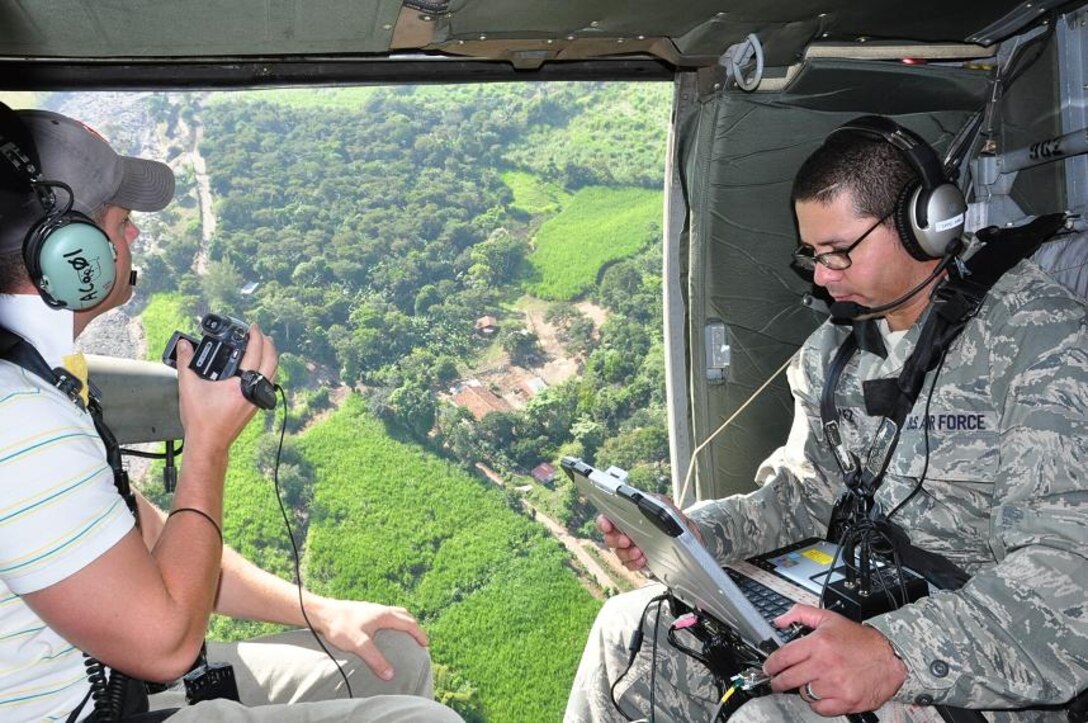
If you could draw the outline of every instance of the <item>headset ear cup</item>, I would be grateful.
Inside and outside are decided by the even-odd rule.
[[[116,280],[116,250],[106,233],[90,219],[82,214],[71,212],[58,218],[48,217],[31,229],[24,243],[24,259],[32,281],[48,305],[76,310],[86,310],[98,305],[108,296]]]
[[[918,196],[914,201],[916,212],[915,218],[920,219],[923,213],[927,224],[915,223],[913,227],[919,248],[931,259],[940,258],[951,251],[960,247],[968,208],[962,192],[955,184],[945,182]]]
[[[904,248],[912,258],[921,261],[926,261],[932,259],[920,245],[914,233],[915,222],[914,205],[916,201],[916,195],[922,191],[920,182],[913,182],[907,184],[900,192],[896,202],[894,214],[895,227]]]

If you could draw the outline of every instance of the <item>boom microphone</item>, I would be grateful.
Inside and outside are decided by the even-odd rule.
[[[802,295],[802,305],[815,311],[825,314],[829,314],[830,312],[828,304],[824,301],[811,293],[806,293]]]
[[[955,257],[947,254],[928,276],[905,294],[889,303],[873,307],[868,307],[852,302],[835,302],[830,305],[829,310],[832,319],[837,322],[852,321],[860,321],[879,317],[909,300],[920,292],[945,270]]]

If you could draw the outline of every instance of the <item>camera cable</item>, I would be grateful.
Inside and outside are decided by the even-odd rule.
[[[293,555],[294,572],[300,610],[307,627],[317,643],[336,667],[345,685],[348,698],[353,698],[353,692],[349,681],[342,667],[319,636],[309,618],[304,603],[301,573],[300,554],[282,496],[279,479],[279,470],[285,436],[288,408],[285,391],[281,385],[275,383],[274,388],[279,395],[282,402],[282,415],[278,442],[274,466],[273,479],[277,501],[291,546]]]

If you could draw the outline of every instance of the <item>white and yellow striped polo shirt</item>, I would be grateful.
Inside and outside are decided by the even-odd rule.
[[[53,631],[22,601],[21,595],[40,590],[71,576],[111,548],[132,528],[133,518],[117,493],[103,447],[89,415],[34,374],[0,360],[0,720],[64,720],[83,698],[88,688],[81,653]],[[50,310],[35,297],[0,295],[0,323],[31,341],[53,365],[56,349],[71,350],[71,314]],[[87,600],[71,600],[73,606],[88,605]]]

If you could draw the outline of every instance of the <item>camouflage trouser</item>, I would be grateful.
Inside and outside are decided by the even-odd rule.
[[[654,721],[677,721],[708,722],[716,707],[718,693],[712,677],[703,665],[672,647],[665,637],[672,620],[667,604],[662,607],[657,632],[656,665],[652,666],[656,605],[647,612],[642,648],[631,669],[616,686],[615,696],[627,717],[617,711],[611,700],[611,686],[627,667],[629,641],[649,600],[663,590],[656,584],[609,599],[597,616],[576,675],[564,718],[567,723],[627,721],[650,717],[651,666],[656,668],[653,678],[654,698]],[[819,716],[797,695],[771,695],[749,701],[730,718],[731,723],[782,723],[786,721],[847,721],[845,717],[830,719]],[[877,711],[881,723],[938,723],[942,720],[932,707],[907,706],[892,703]]]

